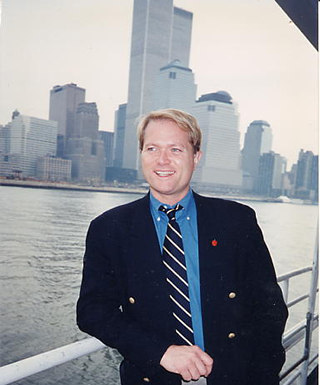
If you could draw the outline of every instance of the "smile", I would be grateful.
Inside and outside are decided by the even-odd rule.
[[[174,174],[174,171],[155,171],[156,174],[161,177],[165,177],[170,176]]]

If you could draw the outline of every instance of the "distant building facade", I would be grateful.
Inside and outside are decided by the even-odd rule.
[[[99,184],[104,181],[105,167],[104,152],[103,143],[98,136],[99,122],[99,117],[96,103],[92,102],[90,103],[85,101],[85,89],[80,87],[73,83],[60,86],[55,86],[50,92],[50,111],[49,116],[58,122],[57,156],[72,160],[72,170],[71,175],[73,180],[78,182]]]
[[[78,104],[76,111],[75,118],[75,124],[72,131],[69,136],[69,138],[90,138],[94,140],[98,139],[99,117],[96,102],[83,102]]]
[[[67,139],[74,135],[76,123],[76,114],[79,103],[85,103],[85,89],[78,87],[75,83],[71,83],[62,86],[58,85],[53,87],[50,92],[50,96],[49,119],[58,122],[58,127],[57,148],[56,155],[64,158]]]
[[[296,169],[295,188],[294,197],[302,199],[306,199],[314,201],[318,201],[318,155],[314,155],[312,151],[305,151],[301,149],[299,155]]]
[[[181,64],[180,60],[175,60],[160,69],[156,78],[153,96],[153,104],[152,109],[155,110],[167,108],[174,108],[183,110],[191,113],[194,104],[196,99],[196,94],[197,88],[194,79],[194,75],[191,69],[186,67]]]
[[[105,169],[104,143],[99,138],[98,127],[99,129],[99,118],[96,103],[89,103],[83,102],[78,105],[75,116],[75,124],[72,131],[70,129],[70,136],[67,138],[65,152],[65,158],[72,160],[72,179],[76,181],[88,184],[98,184],[104,181]]]
[[[19,179],[23,177],[22,175],[21,164],[21,159],[19,155],[15,154],[6,154],[0,153],[0,176],[15,179]]]
[[[194,175],[194,182],[198,183],[204,188],[209,188],[218,191],[237,191],[241,190],[242,184],[242,172],[240,166],[240,134],[238,126],[238,114],[237,107],[228,93],[224,91],[202,95],[195,104],[193,110],[193,114],[197,119],[202,130],[203,138],[203,155]]]
[[[86,184],[101,184],[104,180],[105,170],[104,151],[103,142],[99,140],[95,141],[89,138],[75,138],[68,141],[68,157],[72,162],[72,180]]]
[[[167,62],[169,62],[178,59],[181,63],[181,65],[187,67],[189,66],[190,54],[191,40],[192,30],[193,14],[186,10],[177,7],[173,7],[173,14],[171,35],[170,46],[170,53]]]
[[[277,197],[283,195],[284,187],[284,178],[286,171],[286,159],[279,154],[272,151],[264,153],[260,156],[259,163],[258,176],[256,181],[255,190],[256,194],[272,197]]]
[[[9,125],[3,126],[1,124],[0,129],[0,154],[8,154],[10,151],[10,130]]]
[[[182,66],[188,67],[189,63],[191,37],[192,19],[192,13],[183,10],[173,6],[173,0],[135,0],[134,4],[129,77],[128,100],[126,115],[123,160],[122,168],[138,170],[138,148],[136,138],[136,121],[138,117],[152,110],[153,96],[156,76],[161,68],[171,61],[177,59],[181,61]]]
[[[17,113],[13,117],[12,121],[8,124],[9,136],[8,148],[9,150],[9,158],[14,159],[15,169],[17,165],[18,167],[15,172],[20,172],[21,176],[26,177],[36,177],[36,164],[38,158],[47,155],[55,156],[56,152],[57,138],[57,122],[24,115]]]
[[[103,131],[99,131],[99,139],[103,142],[104,146],[105,162],[105,166],[108,167],[112,167],[113,165],[114,144],[114,132]]]
[[[262,154],[270,152],[272,149],[272,132],[271,127],[269,123],[263,120],[254,120],[248,127],[246,134],[245,133],[244,146],[242,152],[242,168],[244,175],[243,184],[244,190],[249,191],[254,190],[256,185],[259,174],[259,167],[260,157]]]
[[[126,110],[127,104],[125,103],[120,105],[119,105],[118,109],[115,114],[115,123],[114,127],[115,139],[114,147],[113,166],[118,168],[122,168],[123,164],[124,148],[125,128],[126,116]]]
[[[52,181],[56,182],[65,181],[71,181],[71,167],[72,163],[71,160],[64,159],[51,156],[45,156],[37,159],[36,172],[36,178],[45,181]]]

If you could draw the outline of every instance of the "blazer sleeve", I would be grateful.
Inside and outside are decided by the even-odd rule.
[[[288,314],[287,308],[284,302],[282,292],[277,283],[276,276],[271,257],[264,241],[262,233],[258,225],[254,211],[250,209],[244,222],[242,237],[242,244],[243,252],[246,256],[247,280],[246,286],[249,299],[251,297],[252,312],[250,321],[252,332],[254,339],[254,350],[253,359],[251,363],[251,375],[252,383],[263,385],[274,385],[279,383],[279,373],[285,361],[285,353],[282,344],[282,337]]]
[[[125,304],[121,279],[121,265],[118,261],[121,257],[121,246],[117,229],[117,219],[102,220],[98,218],[91,222],[87,235],[84,259],[82,282],[77,307],[77,324],[81,330],[97,338],[107,345],[118,350],[121,355],[137,366],[144,369],[144,373],[150,375],[155,374],[158,370],[162,370],[159,363],[163,355],[170,344],[162,338],[141,328],[132,318],[127,316],[124,310]]]

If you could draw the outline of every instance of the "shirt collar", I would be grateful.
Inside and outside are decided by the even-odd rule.
[[[184,198],[178,202],[184,209],[177,212],[177,216],[186,216],[189,211],[189,209],[191,205],[194,200],[193,194],[191,188],[190,188],[188,192]],[[156,215],[159,214],[159,208],[162,204],[163,205],[167,207],[174,207],[176,204],[173,206],[168,205],[161,202],[154,197],[150,191],[150,201],[151,209]]]

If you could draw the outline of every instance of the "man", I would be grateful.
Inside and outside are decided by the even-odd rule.
[[[287,312],[280,289],[277,284],[271,259],[252,210],[248,207],[231,201],[200,196],[190,189],[190,181],[194,170],[201,157],[201,132],[194,117],[182,111],[170,109],[152,112],[141,120],[138,129],[143,174],[150,186],[150,193],[141,199],[108,211],[91,222],[87,237],[82,286],[77,307],[77,318],[80,329],[96,337],[109,346],[116,348],[124,358],[120,368],[121,384],[134,385],[149,383],[159,385],[180,385],[185,381],[210,385],[275,385],[279,383],[278,375],[284,362],[284,353],[281,343]]]

